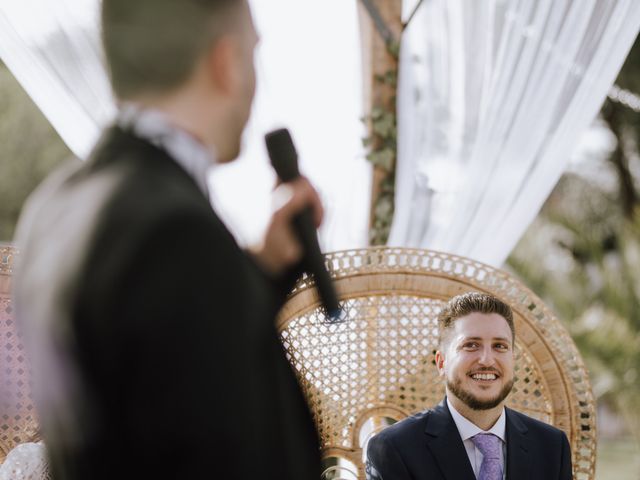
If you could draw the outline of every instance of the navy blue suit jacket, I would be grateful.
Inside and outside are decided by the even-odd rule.
[[[445,400],[434,408],[405,419],[385,429],[370,440],[367,450],[367,480],[475,480],[475,476],[459,433]],[[569,444],[566,435],[556,428],[510,409],[506,409],[506,435],[507,445],[506,472],[508,480],[570,480],[572,476],[571,456]]]

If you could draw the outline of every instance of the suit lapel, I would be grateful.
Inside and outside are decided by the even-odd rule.
[[[530,479],[532,470],[530,469],[531,459],[529,444],[529,440],[527,436],[528,429],[512,410],[506,408],[506,430],[507,452],[507,480],[525,480]]]
[[[475,476],[467,455],[465,448],[454,421],[446,405],[446,401],[443,401],[436,407],[429,412],[426,429],[427,445],[436,461],[444,479],[447,480],[475,480]]]

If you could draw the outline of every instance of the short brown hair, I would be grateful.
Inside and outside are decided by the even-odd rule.
[[[103,46],[114,95],[121,100],[129,100],[142,93],[165,93],[179,86],[188,79],[200,57],[215,40],[234,25],[234,14],[239,13],[241,5],[246,5],[246,0],[103,0],[101,14]]]
[[[475,292],[469,292],[456,296],[450,299],[438,315],[439,339],[439,345],[442,347],[447,331],[451,330],[454,323],[457,319],[468,315],[472,313],[497,314],[501,316],[505,319],[511,330],[513,339],[515,339],[515,329],[512,310],[510,306],[493,296],[485,293]]]

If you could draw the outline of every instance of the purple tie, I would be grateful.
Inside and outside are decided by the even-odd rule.
[[[503,467],[500,454],[502,447],[500,438],[492,434],[483,434],[476,434],[472,439],[475,446],[479,449],[483,456],[483,458],[478,476],[478,480],[502,480],[503,476]]]

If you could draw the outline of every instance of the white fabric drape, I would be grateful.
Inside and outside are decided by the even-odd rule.
[[[274,179],[263,144],[265,131],[282,126],[289,127],[300,154],[300,168],[317,187],[325,203],[325,220],[320,232],[321,244],[325,250],[363,247],[367,244],[368,211],[370,198],[371,170],[365,159],[360,139],[365,135],[362,123],[361,67],[356,2],[340,0],[252,0],[251,5],[262,42],[257,55],[258,87],[252,119],[246,131],[243,154],[233,165],[215,168],[211,176],[214,205],[242,243],[254,243],[260,236],[270,215],[270,194]],[[83,159],[95,143],[102,128],[112,120],[116,109],[102,61],[98,26],[99,0],[0,0],[0,56],[73,152]]]
[[[389,244],[437,249],[500,266],[539,210],[568,163],[572,149],[596,115],[628,53],[640,28],[640,3],[636,0],[427,0],[419,7],[402,40],[398,100],[398,160],[396,184],[396,211]],[[416,1],[405,3],[407,14]]]
[[[102,127],[114,117],[115,109],[106,75],[101,61],[102,57],[99,45],[98,14],[99,1],[58,0],[54,2],[43,0],[0,0],[0,57],[72,151],[81,158],[86,156],[97,139]]]

